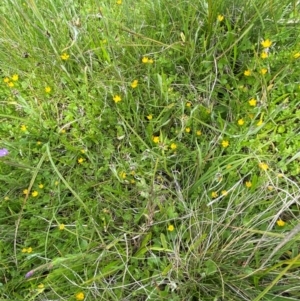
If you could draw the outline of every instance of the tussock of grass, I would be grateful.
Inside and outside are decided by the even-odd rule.
[[[1,183],[0,218],[0,294],[2,300],[299,300],[298,275],[299,148],[299,37],[299,3],[292,1],[216,1],[193,0],[177,2],[167,0],[143,1],[108,1],[101,3],[92,0],[76,3],[57,0],[27,1],[3,0],[0,6],[0,51],[1,69],[0,100],[0,179]]]

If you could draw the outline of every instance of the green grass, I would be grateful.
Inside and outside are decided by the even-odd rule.
[[[0,149],[7,149],[10,154],[0,157],[0,300],[212,300],[273,300],[278,301],[299,300],[298,277],[300,264],[298,245],[300,131],[299,115],[300,75],[299,1],[277,0],[258,1],[216,0],[195,0],[181,1],[161,0],[119,1],[3,0],[0,5],[0,59],[1,63],[0,104]],[[272,43],[268,49],[261,44],[269,39]]]

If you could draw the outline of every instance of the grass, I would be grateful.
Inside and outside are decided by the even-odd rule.
[[[0,5],[0,59],[1,63],[0,104],[0,197],[0,300],[273,300],[278,301],[299,300],[299,257],[298,253],[300,128],[299,121],[300,68],[299,1],[275,0],[259,1],[209,0],[95,1],[30,0],[26,1],[3,0]]]

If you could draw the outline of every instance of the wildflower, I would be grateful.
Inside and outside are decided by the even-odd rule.
[[[158,136],[153,136],[152,138],[153,142],[157,144],[157,142],[158,144],[160,140]]]
[[[257,100],[253,98],[248,101],[248,102],[250,106],[256,106],[257,102]]]
[[[127,175],[126,174],[126,173],[122,171],[121,173],[120,171],[120,177],[123,179],[125,179]]]
[[[21,129],[20,127],[21,131],[25,132],[27,130],[27,126],[25,125],[21,125]]]
[[[262,47],[265,48],[269,48],[271,46],[272,42],[268,39],[264,40],[261,42]]]
[[[191,107],[191,102],[187,102],[186,105],[186,107]]]
[[[295,53],[293,56],[296,60],[297,59],[300,57],[300,52]]]
[[[149,58],[147,57],[143,57],[142,60],[143,63],[145,64],[149,62]]]
[[[248,69],[244,71],[244,75],[246,76],[250,76],[251,74],[251,70]]]
[[[263,163],[259,163],[259,168],[260,168],[265,171],[270,167],[265,163],[261,162]]]
[[[174,150],[177,148],[177,145],[174,143],[172,143],[170,147],[173,151]]]
[[[259,126],[263,124],[263,120],[261,119],[257,122],[257,126]]]
[[[42,188],[43,190],[44,186],[43,184],[39,184],[38,186],[41,190]]]
[[[8,151],[6,148],[2,148],[4,149],[0,149],[0,157],[4,157],[4,156],[8,155],[9,152]]]
[[[264,59],[268,58],[268,53],[265,51],[263,51],[260,56],[263,60]]]
[[[36,270],[30,270],[27,274],[26,272],[25,278],[27,279],[31,277],[32,275],[33,277],[33,275],[35,271]]]
[[[190,127],[186,127],[188,128],[185,128],[185,132],[188,133],[190,133],[191,130]]]
[[[69,54],[65,53],[64,52],[61,56],[60,55],[61,59],[66,61],[67,60],[69,59]]]
[[[251,188],[252,186],[252,182],[251,181],[247,181],[246,180],[245,185],[247,188]]]
[[[81,301],[85,299],[84,298],[85,296],[83,292],[80,292],[76,294],[75,297],[77,301]]]
[[[27,195],[29,191],[27,190],[29,189],[24,189],[23,192],[24,195]]]
[[[152,120],[153,119],[153,115],[151,114],[150,113],[147,117],[148,120]]]
[[[116,4],[117,3],[119,5],[123,4],[122,3],[122,0],[117,0]]]
[[[167,230],[171,232],[175,230],[173,229],[175,229],[173,225],[169,225],[167,229]]]
[[[41,293],[43,292],[45,287],[44,284],[43,285],[42,283],[37,286],[37,290],[40,294]]]
[[[58,180],[57,182],[56,180],[54,184],[57,186],[59,184]]]
[[[37,197],[39,193],[37,192],[39,191],[34,191],[31,193],[32,197]]]
[[[65,129],[61,129],[60,132],[61,133],[63,134],[67,132],[66,131]]]
[[[153,62],[153,59],[149,59],[148,62],[149,64],[153,64],[154,60]]]
[[[6,77],[3,79],[4,83],[8,83],[10,81],[8,77]]]
[[[229,145],[229,141],[227,140],[223,140],[221,144],[222,144],[223,148],[227,148]]]
[[[27,248],[24,248],[20,251],[23,253],[27,253]]]
[[[220,14],[217,16],[217,20],[220,22],[222,22],[224,20],[224,16]]]
[[[280,173],[278,174],[277,175],[278,178],[283,178],[284,176],[284,174]]]
[[[51,91],[51,87],[47,86],[45,88],[45,92],[48,93],[52,92]]]
[[[244,124],[244,120],[242,118],[238,120],[238,125],[242,126]]]
[[[269,71],[265,68],[263,68],[260,70],[260,74],[264,75]]]
[[[228,195],[228,192],[226,190],[222,190],[221,194],[224,196]]]
[[[138,85],[138,80],[134,80],[131,84],[131,86],[132,88],[136,88]]]
[[[32,247],[28,247],[30,248],[27,248],[27,253],[32,253],[33,250]]]
[[[84,158],[80,158],[77,160],[79,164],[82,164],[84,162]]]
[[[60,232],[61,231],[65,229],[65,225],[63,224],[59,224],[58,229],[59,227]]]
[[[117,103],[121,101],[121,97],[119,95],[115,95],[113,98],[114,102]]]
[[[43,143],[41,141],[37,141],[37,145],[41,145]]]
[[[197,136],[201,136],[202,134],[201,130],[197,130],[196,133]]]
[[[278,219],[280,220],[276,220],[278,221],[276,222],[279,227],[283,227],[285,224],[285,223],[282,219]]]
[[[10,88],[14,87],[14,83],[13,82],[9,82],[8,85]]]
[[[218,193],[216,192],[212,192],[211,195],[212,198],[217,198],[218,197]]]
[[[85,149],[81,149],[80,152],[83,154],[86,152]]]
[[[18,81],[19,77],[18,74],[14,74],[11,79],[13,80],[11,81]]]

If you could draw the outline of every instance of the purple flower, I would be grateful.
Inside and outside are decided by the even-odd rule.
[[[0,149],[0,157],[4,157],[4,156],[8,155],[9,152],[8,151],[6,148],[2,148],[4,149]]]
[[[31,277],[32,275],[33,277],[34,271],[35,270],[30,270],[27,274],[26,272],[25,278],[27,279]]]

